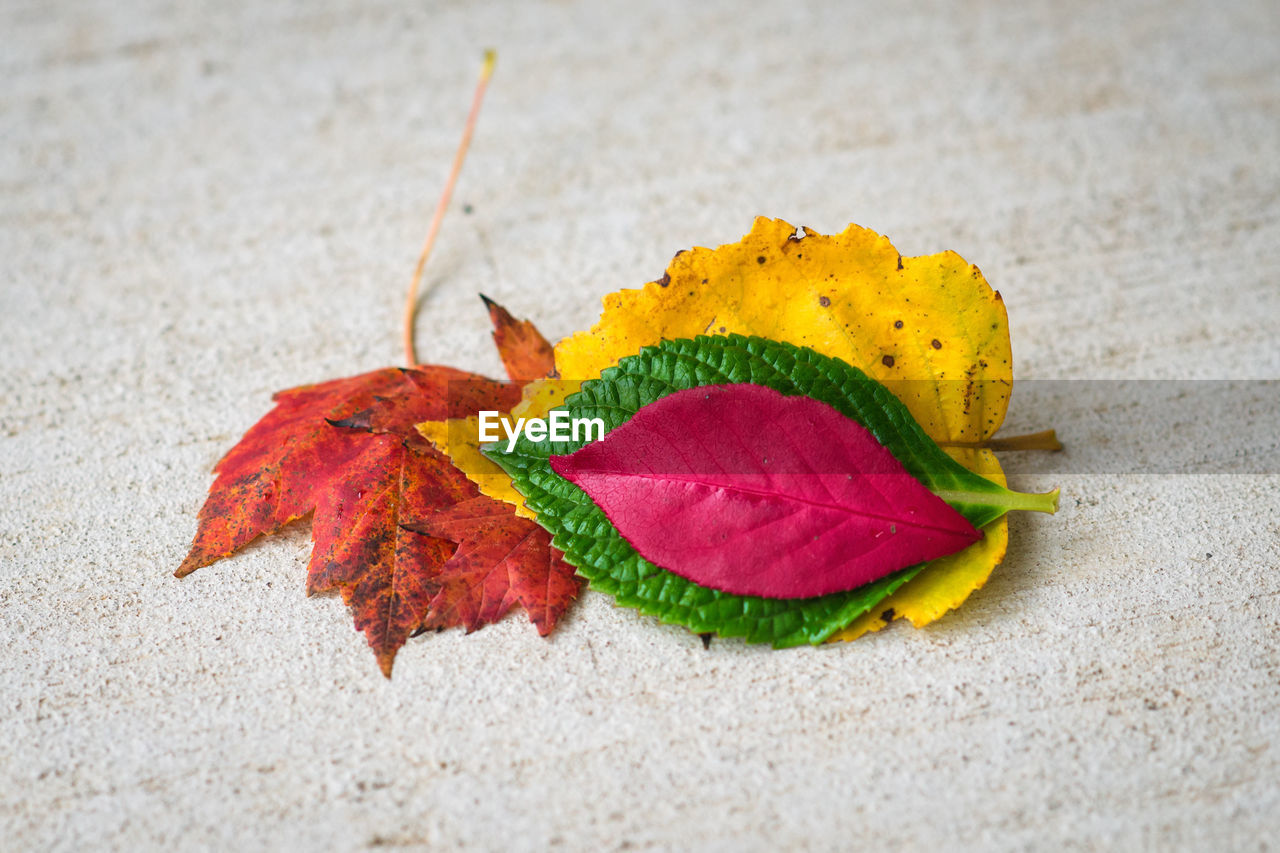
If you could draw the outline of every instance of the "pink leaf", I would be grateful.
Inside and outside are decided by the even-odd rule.
[[[863,426],[816,399],[785,396],[769,388],[746,383],[684,389],[641,408],[631,420],[571,455],[550,457],[552,469],[584,490],[643,558],[699,584],[734,594],[781,598],[811,597],[856,588],[904,567],[956,552],[981,538],[981,532],[913,477]]]

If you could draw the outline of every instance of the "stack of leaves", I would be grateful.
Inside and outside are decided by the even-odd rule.
[[[275,407],[221,460],[181,577],[297,520],[313,515],[307,592],[340,592],[388,676],[398,649],[416,632],[458,626],[472,631],[520,605],[545,636],[578,593],[581,577],[622,604],[699,632],[788,646],[855,638],[900,616],[922,626],[958,605],[987,578],[1006,552],[1008,510],[1055,511],[1058,493],[1035,495],[1009,491],[993,452],[1013,381],[1004,304],[977,270],[953,253],[904,259],[885,238],[855,226],[830,237],[761,217],[740,243],[679,253],[658,281],[607,296],[600,323],[551,347],[535,328],[486,299],[510,383],[436,365],[391,368],[278,393]],[[507,431],[554,412],[602,425],[602,439],[528,436],[482,447],[477,414],[487,410],[506,413]]]
[[[1012,380],[1007,319],[1002,302],[976,269],[953,253],[904,259],[885,238],[855,226],[831,238],[762,217],[740,243],[679,253],[662,278],[639,290],[611,294],[599,324],[559,343],[555,350],[555,377],[531,383],[511,415],[512,424],[556,411],[603,422],[607,434],[601,442],[532,440],[480,447],[477,418],[428,421],[418,427],[486,493],[538,521],[592,586],[613,595],[617,602],[694,630],[784,646],[854,638],[902,616],[922,626],[959,604],[983,583],[1005,554],[1009,509],[1055,511],[1058,496],[1010,492],[988,444],[1005,416]]]

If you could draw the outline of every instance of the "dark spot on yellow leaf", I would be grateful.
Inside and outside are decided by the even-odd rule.
[[[882,620],[887,623],[893,620],[895,614],[895,610],[891,607],[882,612],[881,617]]]
[[[904,324],[902,320],[897,320],[894,324],[894,329],[902,329]]]
[[[671,279],[669,273],[664,273],[661,279],[657,280],[657,284],[661,287],[669,287]]]
[[[767,261],[766,260],[765,256],[758,256],[756,260],[758,264],[763,264]]]
[[[725,333],[726,331],[726,327],[724,326],[720,326],[718,331],[721,333]]]
[[[904,269],[903,261],[901,255],[898,255],[897,260],[897,270],[900,271]]]
[[[936,338],[931,341],[931,346],[936,350],[941,350],[942,346],[941,342]]]
[[[819,297],[819,301],[820,305],[824,307],[828,307],[831,303],[829,297],[823,295]]]
[[[895,362],[894,357],[886,354],[882,358],[882,363],[887,367],[893,367]]]

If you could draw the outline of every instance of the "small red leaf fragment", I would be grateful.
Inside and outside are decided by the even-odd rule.
[[[530,321],[518,321],[501,305],[482,295],[494,327],[493,337],[509,377],[518,382],[529,381],[546,376],[554,370],[554,355],[552,346]]]
[[[812,597],[856,588],[904,567],[959,551],[981,538],[981,532],[913,477],[864,427],[824,403],[805,397],[787,397],[772,389],[749,383],[684,389],[642,408],[631,420],[571,455],[550,457],[552,469],[584,490],[644,558],[696,583],[735,594],[782,598]]]
[[[460,624],[470,630],[501,618],[515,604],[521,604],[542,636],[548,634],[576,596],[581,586],[572,567],[562,561],[562,553],[551,546],[549,533],[531,521],[515,516],[508,504],[483,496],[478,496],[404,525],[410,530],[458,543],[457,550],[442,569],[439,578],[439,591],[431,603],[431,613],[424,625],[429,628]]]

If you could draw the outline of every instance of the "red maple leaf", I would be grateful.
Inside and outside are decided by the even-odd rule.
[[[467,539],[465,553],[491,554],[496,566],[486,574],[473,566],[468,576],[485,585],[484,591],[467,590],[450,564],[458,548],[449,534],[434,537],[407,529],[404,525],[479,499],[475,486],[412,428],[418,421],[470,416],[480,408],[508,409],[519,400],[521,386],[434,364],[407,369],[391,368],[276,393],[274,406],[215,467],[216,478],[203,508],[191,550],[175,574],[180,577],[229,555],[260,536],[274,533],[289,523],[312,513],[313,550],[308,571],[307,594],[337,589],[352,608],[357,629],[365,633],[383,671],[388,677],[398,648],[419,628],[464,625],[469,631],[504,614],[516,601],[526,607],[541,634],[546,634],[575,596],[578,586],[571,569],[552,555],[548,535],[538,527],[534,535],[507,505],[494,502],[490,527],[498,547]],[[503,336],[502,331],[518,322],[486,299],[497,328],[495,334],[505,363],[521,363],[523,371],[538,369],[538,341],[547,355],[551,349],[531,325],[532,335]],[[484,606],[472,616],[465,603],[477,595],[498,594],[496,583],[505,571],[511,590],[499,593],[507,607]],[[517,548],[498,554],[513,528],[531,534]],[[534,589],[525,579],[542,578],[542,590]],[[517,525],[503,525],[497,517],[504,512]],[[545,358],[539,373],[550,372],[550,361]]]

